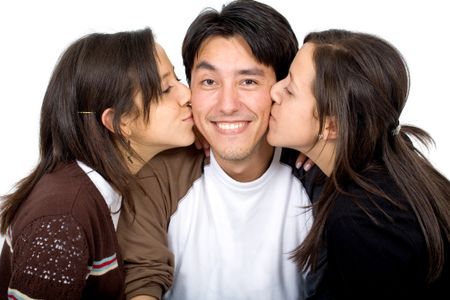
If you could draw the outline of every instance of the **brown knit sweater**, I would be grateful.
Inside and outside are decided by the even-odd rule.
[[[45,175],[39,182],[17,212],[7,236],[0,259],[0,299],[23,299],[27,297],[35,299],[122,299],[124,289],[123,268],[114,227],[107,204],[91,180],[75,162],[67,165],[59,166],[53,173]]]

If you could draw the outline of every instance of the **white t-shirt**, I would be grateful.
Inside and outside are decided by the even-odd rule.
[[[243,183],[233,180],[220,167],[211,153],[211,164],[205,166],[203,176],[199,178],[179,204],[177,211],[171,217],[169,228],[169,246],[175,257],[174,284],[163,299],[223,299],[302,299],[303,277],[289,257],[294,249],[304,240],[312,222],[311,211],[301,207],[311,204],[300,181],[292,175],[291,167],[283,165],[279,162],[281,150],[277,149],[269,169],[258,180]]]

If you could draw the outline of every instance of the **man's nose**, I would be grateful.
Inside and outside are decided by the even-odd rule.
[[[239,99],[239,94],[237,88],[232,86],[223,86],[221,91],[218,96],[219,96],[218,103],[220,111],[221,111],[226,114],[231,114],[239,110],[239,108],[241,103]]]

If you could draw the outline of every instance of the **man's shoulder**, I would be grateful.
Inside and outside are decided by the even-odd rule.
[[[301,153],[296,150],[286,148],[282,148],[281,152],[280,163],[286,165],[290,166],[292,169],[292,175],[297,178],[301,181],[306,191],[312,202],[318,199],[323,187],[326,178],[323,172],[315,165],[307,172],[302,168],[297,169],[295,165],[299,154]]]

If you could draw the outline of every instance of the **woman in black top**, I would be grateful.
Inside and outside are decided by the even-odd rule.
[[[302,152],[312,159],[325,175],[322,192],[313,205],[315,219],[311,230],[304,243],[295,250],[294,258],[302,269],[309,271],[316,284],[306,295],[308,299],[450,299],[450,267],[449,260],[450,220],[450,184],[412,144],[410,136],[425,144],[432,141],[430,135],[416,127],[399,125],[399,118],[407,98],[409,86],[408,69],[400,53],[386,41],[371,35],[340,30],[309,33],[293,62],[288,77],[272,87],[273,104],[268,139],[272,145],[292,148]]]

